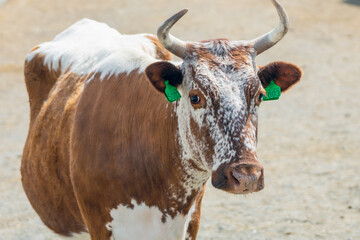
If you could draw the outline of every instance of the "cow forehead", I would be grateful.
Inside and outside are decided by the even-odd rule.
[[[211,40],[194,43],[189,46],[189,55],[195,58],[214,62],[215,65],[221,64],[224,65],[231,65],[239,67],[243,64],[247,64],[251,63],[254,58],[254,50],[252,46],[247,44],[242,41],[232,41],[225,39],[214,39],[216,40]]]
[[[251,46],[248,46],[239,41],[232,41],[219,39],[191,44],[188,51],[188,56],[184,62],[183,66],[185,74],[185,81],[191,81],[187,85],[191,88],[199,88],[208,93],[212,93],[215,97],[221,93],[216,91],[221,88],[221,92],[228,94],[236,93],[241,94],[239,91],[248,95],[249,90],[253,92],[258,90],[261,86],[260,82],[256,76],[256,64],[254,63],[253,50]]]

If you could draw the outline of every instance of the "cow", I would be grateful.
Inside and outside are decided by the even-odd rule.
[[[261,67],[255,64],[255,57],[279,42],[288,30],[288,16],[276,0],[272,0],[280,18],[280,23],[271,31],[253,40],[240,40],[217,39],[196,42],[184,41],[170,34],[170,29],[188,10],[183,10],[169,18],[158,28],[157,37],[149,34],[123,35],[104,24],[87,19],[80,20],[50,41],[36,46],[27,56],[25,62],[25,80],[30,102],[30,122],[28,135],[23,152],[21,167],[23,188],[32,206],[46,226],[56,233],[69,238],[77,236],[95,240],[116,239],[196,239],[200,220],[201,203],[207,181],[211,178],[213,187],[235,194],[245,194],[259,191],[264,188],[264,171],[256,156],[258,109],[268,85],[272,81],[284,91],[300,80],[302,72],[296,65],[284,62],[274,62]],[[172,102],[167,101],[165,94],[168,87],[175,88],[182,98]],[[182,61],[172,61],[172,54],[178,56]]]

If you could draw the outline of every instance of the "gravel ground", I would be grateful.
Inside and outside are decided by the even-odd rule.
[[[258,57],[257,63],[263,65],[272,61],[282,60],[294,63],[302,67],[304,74],[302,81],[277,101],[263,103],[260,111],[258,155],[265,169],[266,188],[259,193],[243,196],[227,194],[209,186],[204,198],[202,220],[198,239],[305,239],[350,240],[360,239],[360,105],[359,101],[360,83],[360,0],[301,0],[281,0],[291,19],[290,32],[280,44]],[[62,1],[30,0],[11,0],[7,2],[0,0],[0,201],[0,239],[30,239],[43,240],[58,239],[40,221],[28,202],[21,185],[19,168],[23,145],[26,137],[29,119],[28,99],[23,78],[23,60],[28,51],[37,44],[51,39],[58,33],[79,19],[86,17],[104,22],[124,33],[155,32],[159,24],[170,15],[182,8],[189,8],[189,12],[176,26],[172,32],[183,40],[199,40],[213,38],[250,39],[268,31],[277,24],[277,15],[269,0],[252,1],[248,0],[204,1],[194,0],[172,1],[157,0],[109,1],[84,0]]]

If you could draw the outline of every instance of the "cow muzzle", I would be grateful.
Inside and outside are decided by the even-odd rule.
[[[220,166],[218,170],[212,172],[212,185],[216,188],[229,192],[239,194],[245,194],[253,192],[258,192],[264,188],[264,171],[262,166],[258,163],[236,163],[229,166]]]

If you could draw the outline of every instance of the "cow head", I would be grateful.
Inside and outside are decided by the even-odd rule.
[[[264,173],[263,168],[257,160],[256,149],[257,135],[258,109],[263,97],[266,93],[264,89],[272,79],[284,91],[298,81],[301,76],[301,70],[296,66],[288,63],[280,62],[271,63],[263,67],[258,67],[255,63],[255,57],[278,42],[286,34],[288,27],[288,19],[285,12],[276,0],[272,0],[278,11],[281,20],[279,25],[272,31],[252,41],[233,41],[225,39],[220,39],[197,42],[184,42],[168,33],[170,29],[188,10],[183,10],[170,18],[161,25],[158,31],[158,37],[160,41],[169,51],[183,59],[182,65],[176,66],[166,61],[153,63],[146,69],[146,73],[153,86],[161,92],[164,92],[165,86],[164,81],[167,80],[180,91],[182,97],[176,104],[176,112],[178,120],[178,128],[179,140],[182,150],[182,157],[189,164],[212,174],[212,184],[217,188],[234,193],[247,193],[261,190],[264,186]]]

